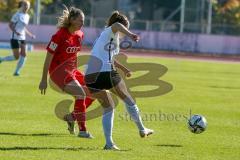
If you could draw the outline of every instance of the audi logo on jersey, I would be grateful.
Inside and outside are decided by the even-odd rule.
[[[80,51],[81,47],[67,47],[66,49],[66,53],[75,53],[79,51]]]

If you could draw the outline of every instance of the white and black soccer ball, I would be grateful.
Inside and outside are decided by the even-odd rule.
[[[193,115],[188,121],[188,127],[191,132],[197,134],[199,134],[206,130],[207,126],[207,122],[205,117],[201,115]]]

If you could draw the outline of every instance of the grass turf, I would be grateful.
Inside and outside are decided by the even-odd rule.
[[[0,144],[0,159],[18,160],[29,159],[39,160],[56,159],[60,160],[75,159],[96,159],[100,160],[113,159],[147,160],[151,159],[192,160],[239,160],[240,158],[240,88],[240,64],[234,63],[206,61],[199,61],[178,59],[130,57],[129,63],[153,63],[165,65],[169,71],[159,79],[172,83],[173,90],[167,94],[150,98],[137,98],[137,103],[141,111],[146,126],[155,130],[155,134],[145,139],[141,139],[133,122],[131,122],[126,114],[122,103],[119,103],[115,113],[114,131],[113,134],[115,142],[123,150],[119,152],[107,151],[102,150],[104,143],[104,139],[102,130],[101,117],[91,120],[87,122],[88,129],[95,137],[95,139],[82,139],[68,134],[65,123],[57,118],[54,111],[56,104],[63,99],[71,99],[70,96],[58,93],[49,88],[46,95],[42,96],[38,90],[38,86],[41,75],[44,58],[44,54],[39,52],[29,53],[26,64],[19,77],[12,76],[16,63],[17,62],[5,63],[0,64]],[[196,113],[204,115],[208,122],[208,128],[204,133],[197,135],[191,133],[187,128],[186,123],[186,119],[191,114],[196,114]],[[150,82],[149,86],[139,86],[131,89],[143,91],[149,90]],[[143,75],[143,72],[134,72],[134,77]],[[7,55],[8,51],[1,50],[1,56]],[[99,103],[94,103],[90,110],[96,107]]]

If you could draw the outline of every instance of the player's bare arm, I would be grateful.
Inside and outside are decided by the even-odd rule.
[[[41,90],[41,94],[45,94],[46,93],[47,85],[48,70],[53,57],[53,55],[49,53],[47,53],[44,64],[43,70],[42,77],[41,81],[39,85],[39,89]]]
[[[114,63],[115,67],[116,67],[123,71],[125,75],[125,76],[130,77],[131,75],[131,70],[130,70],[122,64],[116,60],[114,60]]]
[[[134,41],[138,42],[140,38],[137,34],[135,34],[128,30],[125,26],[120,23],[117,22],[112,25],[112,29],[113,33],[120,32],[124,34],[130,38]]]
[[[26,28],[25,27],[26,34],[33,39],[37,38],[36,37],[35,35]]]
[[[10,28],[12,32],[17,33],[15,34],[20,35],[20,33],[16,31],[15,26],[16,25],[12,22],[9,22],[9,28]]]

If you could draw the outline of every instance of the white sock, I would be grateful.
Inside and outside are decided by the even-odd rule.
[[[137,126],[139,130],[144,130],[145,128],[142,121],[141,117],[139,113],[139,110],[136,104],[132,105],[130,105],[127,103],[125,103],[125,105],[126,109],[134,121]]]
[[[17,59],[12,55],[10,55],[5,57],[4,57],[0,60],[3,61],[13,61]]]
[[[110,108],[104,108],[104,110],[102,120],[103,128],[106,141],[106,144],[110,146],[114,144],[112,137],[113,122],[114,118],[114,109],[113,109],[109,107]]]
[[[26,57],[20,56],[18,63],[16,67],[15,73],[19,73],[22,67],[23,67],[26,60]]]

